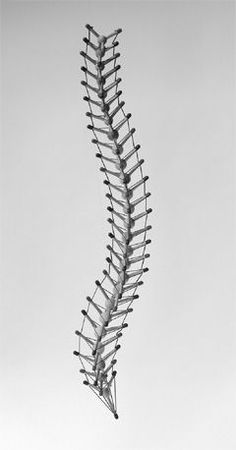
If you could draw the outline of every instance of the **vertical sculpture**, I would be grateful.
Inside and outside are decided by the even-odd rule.
[[[110,255],[106,258],[107,267],[103,272],[103,278],[95,281],[96,288],[92,296],[87,298],[87,307],[82,310],[83,318],[81,330],[75,332],[79,337],[78,350],[73,353],[79,357],[82,367],[80,371],[85,377],[84,384],[88,386],[117,418],[116,381],[116,354],[120,347],[118,342],[127,326],[126,317],[134,310],[130,307],[139,297],[136,293],[137,287],[144,283],[140,279],[144,272],[149,270],[144,265],[149,255],[146,251],[146,247],[151,241],[147,237],[147,232],[152,228],[147,223],[149,214],[152,210],[147,206],[147,200],[150,195],[146,187],[148,177],[143,175],[143,167],[144,160],[139,158],[140,145],[136,145],[134,139],[135,129],[130,127],[129,120],[132,114],[125,114],[123,107],[125,103],[120,99],[122,92],[118,88],[121,78],[117,77],[120,66],[116,63],[120,54],[116,52],[117,43],[116,37],[122,30],[118,29],[106,37],[96,32],[92,26],[86,25],[88,36],[83,39],[86,45],[85,51],[81,51],[85,65],[81,68],[85,75],[85,79],[82,83],[87,91],[84,99],[88,104],[89,111],[85,114],[92,120],[88,127],[93,133],[92,141],[97,147],[98,151],[96,155],[101,163],[101,170],[105,176],[104,183],[109,191],[106,195],[110,204],[107,208],[111,215],[108,221],[112,227],[109,236],[111,243],[106,247]]]

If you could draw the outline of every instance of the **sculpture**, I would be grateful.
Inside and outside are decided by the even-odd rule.
[[[87,91],[84,99],[88,104],[89,110],[86,114],[92,122],[88,127],[93,133],[92,141],[97,147],[98,151],[96,155],[102,164],[100,169],[105,175],[104,182],[108,189],[106,196],[111,204],[107,209],[112,214],[108,221],[111,225],[111,231],[109,235],[112,244],[106,245],[110,255],[106,258],[108,266],[103,272],[103,280],[95,280],[96,287],[92,297],[87,297],[87,308],[82,310],[83,318],[81,330],[75,332],[79,337],[78,351],[73,353],[80,358],[82,367],[80,371],[85,377],[84,384],[88,386],[117,418],[116,379],[116,354],[120,347],[118,342],[127,326],[126,317],[134,310],[130,307],[139,297],[136,293],[137,287],[144,283],[139,279],[149,269],[144,266],[146,259],[150,256],[146,251],[146,247],[151,241],[147,237],[147,233],[152,227],[147,223],[149,214],[152,210],[148,207],[147,200],[150,195],[146,187],[148,177],[143,175],[143,167],[144,160],[139,158],[140,145],[136,145],[134,141],[135,129],[130,127],[129,120],[132,114],[124,114],[124,101],[119,100],[122,93],[118,88],[121,80],[117,75],[120,67],[117,63],[120,54],[115,52],[118,45],[117,36],[122,30],[118,29],[106,37],[96,32],[92,26],[86,25],[88,36],[83,39],[86,45],[85,51],[80,52],[84,59],[84,65],[82,69],[85,75],[85,79],[82,83]]]

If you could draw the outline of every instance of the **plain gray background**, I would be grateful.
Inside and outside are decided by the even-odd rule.
[[[236,450],[235,424],[235,305],[233,301],[234,234],[233,215],[234,198],[233,181],[233,117],[234,1],[101,2],[32,2],[3,2],[3,179],[3,284],[1,306],[1,358],[3,389],[1,407],[4,419],[1,449],[9,450]],[[93,292],[95,279],[100,277],[105,264],[107,233],[105,189],[87,125],[82,78],[80,52],[87,22],[106,35],[119,26],[124,28],[120,38],[122,89],[127,111],[132,113],[131,124],[137,129],[136,140],[142,147],[140,154],[145,160],[144,172],[150,176],[152,237],[150,268],[122,342],[118,358],[118,422],[82,384],[78,360],[71,354],[77,345],[73,330],[80,328],[85,297]]]

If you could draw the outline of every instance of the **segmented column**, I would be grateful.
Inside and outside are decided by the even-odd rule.
[[[90,25],[86,25],[88,36],[84,40],[86,47],[81,53],[84,59],[84,65],[82,69],[85,75],[85,79],[82,83],[87,91],[84,99],[88,104],[89,110],[86,114],[92,122],[87,126],[94,133],[92,141],[97,147],[98,151],[96,155],[102,165],[100,169],[105,175],[104,182],[108,189],[107,197],[110,204],[107,209],[112,214],[108,221],[111,225],[111,231],[109,235],[112,244],[106,245],[110,255],[106,258],[107,264],[107,269],[103,270],[103,279],[95,281],[96,287],[92,297],[87,297],[87,308],[82,310],[83,318],[81,330],[75,332],[79,337],[79,343],[78,350],[73,353],[79,357],[83,368],[79,371],[86,377],[83,383],[91,389],[117,418],[116,385],[116,354],[120,347],[118,342],[127,326],[126,319],[127,315],[133,311],[130,305],[140,297],[136,293],[137,287],[144,283],[140,279],[143,273],[149,270],[144,265],[149,255],[146,251],[146,247],[151,241],[147,237],[147,233],[151,226],[147,224],[148,216],[151,211],[148,207],[147,200],[150,195],[146,188],[148,177],[143,175],[143,167],[144,160],[139,158],[140,145],[136,145],[134,139],[135,129],[130,127],[130,120],[131,114],[125,114],[123,107],[125,103],[120,98],[122,91],[118,90],[121,79],[117,76],[121,65],[116,64],[120,54],[116,52],[117,42],[117,35],[123,30],[119,29],[107,36],[100,35]]]

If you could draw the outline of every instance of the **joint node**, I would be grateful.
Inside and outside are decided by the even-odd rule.
[[[103,35],[99,35],[97,39],[99,44],[105,44],[107,40],[107,38]]]
[[[111,140],[118,139],[119,135],[118,131],[116,130],[111,129],[111,130],[108,131],[107,136],[109,140]]]

